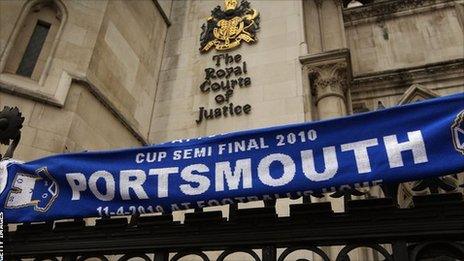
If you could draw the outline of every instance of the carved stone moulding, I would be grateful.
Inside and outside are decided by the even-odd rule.
[[[343,11],[343,15],[345,26],[355,25],[356,24],[370,21],[372,19],[379,19],[383,20],[387,18],[395,15],[402,12],[407,11],[420,11],[420,12],[429,10],[431,8],[435,8],[451,6],[455,3],[451,0],[386,0],[355,8],[345,9]],[[421,9],[422,11],[418,10]]]
[[[352,78],[351,67],[350,54],[348,49],[340,49],[319,54],[300,56],[300,62],[302,63],[304,72],[311,80],[311,91],[318,101],[328,96],[337,96],[345,100],[345,93],[348,89]]]
[[[313,79],[313,92],[316,96],[318,101],[324,97],[334,95],[339,97],[344,98],[344,94],[348,88],[347,79],[347,63],[344,61],[338,61],[338,62],[327,64],[307,66],[308,76]]]
[[[463,78],[464,59],[459,59],[451,60],[443,62],[433,63],[417,66],[383,71],[359,75],[355,75],[351,84],[351,89],[353,93],[362,92],[370,90],[395,89],[412,86],[412,84],[431,81],[445,81],[448,79],[459,78]]]

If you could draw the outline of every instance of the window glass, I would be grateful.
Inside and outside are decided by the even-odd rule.
[[[47,23],[40,20],[38,20],[30,39],[18,68],[16,72],[17,74],[22,76],[31,77],[40,54],[44,44],[47,36],[50,29],[50,24]]]

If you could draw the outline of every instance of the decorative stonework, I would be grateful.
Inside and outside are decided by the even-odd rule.
[[[55,2],[48,0],[50,1],[45,1],[39,2],[32,7],[31,10],[34,12],[39,12],[42,8],[47,7],[51,8],[55,13],[58,20],[62,20],[63,16],[63,12],[62,11],[58,6],[53,3]]]
[[[304,77],[308,77],[309,80],[305,87],[309,89],[315,98],[316,104],[325,97],[335,96],[340,98],[346,102],[346,94],[350,86],[352,78],[351,62],[349,49],[343,48],[345,49],[338,49],[322,53],[300,56],[299,59],[303,69]]]
[[[413,84],[405,93],[398,103],[398,105],[409,104],[407,103],[412,103],[428,99],[439,97],[439,95],[433,91],[419,84]]]
[[[431,7],[435,6],[439,4],[446,3],[453,4],[454,1],[450,0],[392,0],[371,4],[356,8],[344,9],[343,12],[344,22],[347,23],[358,22],[365,19],[374,18],[379,18],[384,19],[391,15],[404,11],[409,11],[420,8],[427,7]]]
[[[379,90],[384,89],[395,90],[393,89],[408,87],[415,83],[426,81],[429,79],[437,79],[441,77],[448,78],[454,74],[457,76],[462,75],[464,66],[464,59],[457,59],[443,62],[427,64],[419,66],[371,73],[359,75],[355,75],[351,84],[353,93],[362,92],[366,90]]]
[[[320,0],[315,0],[315,2],[318,8],[321,8],[322,6],[322,2],[324,1]]]
[[[325,97],[330,96],[338,96],[344,99],[346,90],[348,86],[347,81],[348,77],[347,72],[347,63],[344,61],[340,61],[335,63],[318,65],[313,65],[307,66],[307,69],[309,76],[313,81],[311,88],[311,90],[317,101]]]

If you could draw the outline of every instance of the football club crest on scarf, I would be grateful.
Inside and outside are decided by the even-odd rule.
[[[464,155],[464,111],[461,111],[457,116],[451,128],[452,132],[453,139],[454,145],[456,150]]]
[[[24,163],[13,160],[0,161],[0,209],[8,223],[43,221],[61,219],[153,213],[166,213],[174,211],[285,197],[299,197],[314,194],[375,185],[383,183],[396,183],[454,174],[464,171],[464,94],[458,94],[367,113],[317,122],[309,122],[174,141],[145,147],[110,151],[71,153],[51,156]]]
[[[13,183],[9,193],[4,207],[8,209],[23,208],[33,206],[35,211],[42,212],[46,212],[51,207],[58,195],[59,190],[58,185],[53,177],[48,172],[46,167],[39,169],[32,175],[24,173],[17,173],[13,181]]]

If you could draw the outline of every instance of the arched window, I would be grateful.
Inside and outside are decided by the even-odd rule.
[[[3,72],[19,75],[30,78],[35,81],[39,81],[42,74],[46,68],[48,59],[53,51],[58,33],[61,29],[62,18],[63,16],[61,9],[56,5],[55,1],[50,0],[46,1],[38,1],[29,8],[25,10],[28,14],[23,18],[20,17],[20,25],[13,43],[8,54]]]

